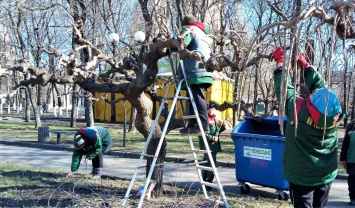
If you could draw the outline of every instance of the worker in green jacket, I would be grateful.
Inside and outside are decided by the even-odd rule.
[[[283,169],[283,176],[289,183],[290,196],[294,207],[325,207],[328,200],[328,196],[331,185],[337,174],[338,165],[337,160],[338,136],[337,131],[342,112],[340,103],[334,92],[329,89],[326,83],[318,72],[308,63],[303,55],[299,55],[297,62],[298,66],[302,69],[305,83],[311,93],[310,97],[306,98],[302,98],[295,90],[290,81],[287,84],[286,91],[285,110],[285,114],[287,118],[287,123],[285,133],[285,144],[282,161]],[[284,53],[283,48],[279,47],[272,53],[273,57],[277,64],[277,68],[274,72],[274,81],[276,96],[280,103],[281,92],[282,68]],[[297,132],[295,132],[296,124],[298,121]],[[296,102],[296,108],[293,107]]]
[[[199,117],[201,121],[204,132],[208,132],[209,128],[207,110],[207,105],[206,100],[204,94],[205,90],[212,85],[212,72],[207,72],[205,68],[200,68],[199,62],[191,58],[187,58],[183,60],[186,78],[192,92],[192,96],[196,105]],[[185,34],[185,47],[190,51],[197,51],[202,57],[206,62],[210,56],[211,50],[209,43],[210,38],[207,36],[210,32],[209,26],[201,22],[197,21],[193,15],[186,15],[182,21],[182,29],[179,34]],[[186,134],[187,133],[198,133],[200,130],[197,125],[196,119],[190,119],[187,124],[186,128],[180,129],[180,133]],[[190,101],[188,109],[190,115],[194,115],[193,107]],[[179,80],[184,79],[181,69],[177,71]],[[182,86],[182,89],[186,89],[185,81]]]
[[[225,124],[223,121],[217,121],[215,118],[215,108],[209,108],[208,111],[208,120],[210,128],[209,132],[207,134],[206,132],[206,137],[213,161],[216,167],[217,159],[216,161],[217,153],[221,151],[221,146],[219,138],[219,134],[225,130],[226,129]],[[214,178],[214,174],[212,171],[202,170],[202,179],[207,182],[212,183],[212,182]],[[203,161],[207,161],[207,163],[202,164],[203,166],[212,167],[210,160],[207,153],[205,153],[203,159]],[[206,150],[206,148],[202,136],[199,136],[199,148],[202,150]],[[206,191],[211,191],[212,188],[210,186],[206,186]]]
[[[78,132],[74,137],[74,149],[72,157],[71,170],[67,177],[73,176],[74,172],[78,170],[81,161],[84,154],[86,157],[83,163],[87,164],[88,160],[92,160],[92,171],[93,179],[100,179],[102,174],[103,164],[103,154],[109,151],[112,141],[112,139],[109,130],[103,127],[99,126],[91,127],[81,128]]]

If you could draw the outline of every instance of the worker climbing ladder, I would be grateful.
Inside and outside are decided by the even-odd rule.
[[[191,150],[193,157],[193,164],[195,165],[205,198],[209,202],[225,206],[225,207],[230,208],[224,192],[219,176],[217,172],[216,164],[214,162],[202,125],[193,96],[189,97],[179,96],[183,81],[184,83],[185,81],[189,96],[192,95],[191,89],[187,82],[186,77],[186,73],[184,67],[183,61],[180,60],[181,69],[183,73],[184,79],[179,81],[176,87],[176,91],[174,97],[169,97],[168,94],[170,90],[171,85],[169,85],[164,97],[164,101],[168,100],[172,100],[171,108],[167,117],[162,133],[160,140],[156,149],[155,155],[148,155],[147,152],[148,147],[151,140],[156,127],[158,124],[158,120],[165,105],[160,105],[158,112],[140,157],[126,193],[121,206],[122,208],[126,206],[125,205],[130,195],[130,193],[136,179],[138,172],[141,168],[146,166],[141,164],[145,157],[149,157],[153,158],[151,166],[148,174],[145,181],[144,188],[140,197],[138,208],[142,207],[143,202],[155,167],[163,164],[156,164],[167,130],[170,120],[177,102],[177,100],[190,100],[194,111],[194,115],[183,116],[183,119],[196,119],[199,128],[201,133],[206,150],[201,150],[195,149],[192,137],[192,134],[188,134]],[[203,181],[201,169],[202,170],[212,171],[214,173],[217,184]],[[216,188],[219,190],[222,200],[210,198],[206,189],[206,186]],[[208,161],[198,161],[197,152],[207,153],[211,166],[210,167],[202,165]],[[177,80],[174,81],[177,83]]]

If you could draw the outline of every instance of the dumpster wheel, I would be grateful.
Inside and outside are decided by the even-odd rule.
[[[246,194],[248,194],[250,191],[250,186],[247,184],[243,183],[243,185],[242,183],[240,189],[241,193]]]
[[[280,192],[278,195],[278,200],[287,201],[288,201],[289,197],[289,195],[285,192]]]

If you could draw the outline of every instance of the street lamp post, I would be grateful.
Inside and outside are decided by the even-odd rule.
[[[116,47],[119,40],[119,37],[117,33],[111,33],[108,38],[109,38],[109,42],[111,43],[113,52],[113,58],[116,54]],[[111,122],[115,122],[116,120],[116,118],[115,103],[112,103],[111,106]],[[115,99],[115,93],[111,93],[111,101],[114,101]],[[113,83],[114,78],[115,80],[114,73],[112,77],[112,81]]]
[[[126,145],[126,121],[127,123],[126,116],[126,98],[124,98],[124,116],[123,131],[123,141],[122,146],[125,147]]]
[[[109,36],[109,41],[112,45],[113,51],[113,56],[117,55],[116,54],[116,48],[118,41],[119,43],[119,38],[118,34],[114,33],[111,33]],[[123,132],[123,142],[122,146],[125,147],[126,139],[126,98],[124,98],[124,115]],[[111,121],[114,122],[115,122],[115,117],[116,113],[115,109],[115,105],[114,102],[111,106]],[[111,93],[111,101],[115,100],[115,94],[113,93]],[[113,76],[113,80],[115,78],[114,74]]]
[[[111,33],[109,36],[109,42],[113,45],[111,46],[116,46],[116,45],[119,41],[119,37],[117,33]],[[115,47],[113,49],[115,52]],[[115,53],[114,51],[113,53]]]

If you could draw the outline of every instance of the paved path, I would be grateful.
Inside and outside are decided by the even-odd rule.
[[[66,151],[48,150],[11,145],[6,145],[0,144],[0,157],[2,161],[11,162],[18,164],[24,164],[42,167],[55,168],[63,170],[70,170],[71,156],[72,152]],[[164,171],[164,180],[166,184],[170,182],[180,187],[191,187],[198,188],[199,186],[197,174],[195,168],[181,164],[173,164],[175,166],[167,165],[168,169]],[[127,179],[131,178],[138,159],[120,158],[116,156],[104,155],[104,174],[115,177]],[[342,207],[349,207],[347,204],[348,200],[347,181],[338,179],[334,181],[331,189],[328,206],[329,208]],[[226,192],[240,193],[240,187],[235,177],[235,169],[231,168],[219,167],[218,172]],[[274,189],[262,187],[251,184],[251,190],[250,195],[255,196],[261,196],[273,198],[277,198],[277,195]],[[90,164],[88,169],[83,164],[79,169],[80,172],[90,172],[91,166]],[[144,168],[139,176],[143,178],[145,174]]]

